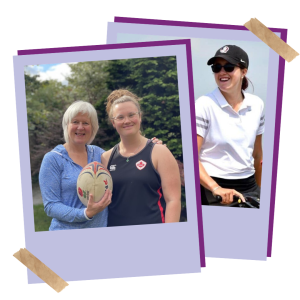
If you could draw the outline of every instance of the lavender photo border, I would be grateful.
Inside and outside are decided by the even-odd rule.
[[[190,40],[181,40],[158,42],[144,42],[139,44],[135,43],[110,45],[105,45],[101,44],[93,45],[67,46],[63,47],[43,48],[26,49],[18,50],[17,52],[17,56],[48,54],[65,53],[82,51],[119,49],[148,47],[163,46],[182,45],[186,47],[186,53],[187,69],[188,77],[192,76],[191,57],[191,49]],[[197,241],[194,237],[194,242],[199,243],[200,257],[200,265],[195,267],[195,269],[200,269],[206,267],[204,248],[203,230],[202,223],[198,221],[201,217],[201,205],[199,208],[195,199],[193,200],[197,208],[197,216],[198,220],[197,225],[198,225],[197,232]],[[194,92],[193,86],[193,82],[192,77],[188,79],[188,85],[187,85],[189,93]],[[39,278],[32,277],[33,275],[28,269],[31,282]],[[193,147],[193,155],[197,155],[197,148],[196,143]],[[190,112],[192,115],[194,112],[194,107],[192,104],[190,107],[191,111]],[[191,104],[193,100],[193,94],[189,94],[190,102]],[[15,80],[20,80],[20,75],[14,76]],[[16,103],[17,115],[21,113],[20,112]],[[183,268],[182,274],[184,274],[188,268]],[[190,124],[191,127],[194,128],[196,124]],[[17,69],[14,65],[14,73]],[[42,233],[34,233],[40,236]],[[75,230],[71,235],[74,236],[75,234]],[[57,233],[59,237],[62,233]],[[24,230],[26,226],[24,223]],[[54,234],[49,232],[50,235]],[[194,174],[196,175],[196,169]],[[28,250],[31,250],[29,246]],[[22,165],[25,163],[23,161]],[[197,177],[195,175],[196,181]],[[197,249],[198,247],[193,248]],[[173,268],[174,270],[177,268]],[[195,229],[196,232],[196,226]],[[26,233],[25,236],[26,239]]]
[[[279,149],[280,133],[281,115],[282,107],[282,101],[284,78],[285,60],[281,57],[279,57],[278,79],[277,92],[276,107],[275,126],[273,154],[273,163],[271,185],[270,205],[269,216],[268,243],[267,241],[267,257],[271,257],[272,251],[273,228],[274,224],[275,203],[276,189],[277,178],[278,162]],[[139,18],[119,17],[115,17],[114,22],[121,23],[140,24],[170,26],[177,26],[184,27],[226,29],[232,30],[249,31],[245,26],[229,25],[220,24],[200,23],[195,22],[173,21],[169,20],[147,19]],[[275,28],[269,28],[272,32],[276,33],[280,33],[280,37],[285,43],[287,40],[287,29]]]

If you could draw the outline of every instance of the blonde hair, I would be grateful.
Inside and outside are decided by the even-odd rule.
[[[110,119],[112,116],[114,106],[120,103],[129,102],[133,102],[137,108],[139,112],[141,111],[140,108],[139,102],[141,99],[134,94],[129,91],[125,89],[119,89],[114,91],[107,97],[107,101],[106,110],[109,117]]]
[[[90,144],[94,139],[97,133],[99,128],[98,121],[97,113],[93,105],[88,102],[83,101],[79,100],[81,101],[76,101],[70,105],[66,111],[65,111],[62,122],[63,132],[64,130],[64,138],[67,143],[69,142],[68,129],[68,125],[71,123],[72,119],[80,113],[83,114],[87,114],[91,121],[92,130],[92,134],[90,139],[87,144]]]

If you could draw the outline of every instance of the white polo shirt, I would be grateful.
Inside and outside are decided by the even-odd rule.
[[[255,173],[254,164],[254,160],[252,156],[256,137],[264,132],[264,103],[260,98],[252,94],[244,93],[244,100],[238,112],[235,112],[217,87],[213,92],[201,97],[196,100],[196,114],[197,134],[203,137],[203,143],[199,154],[199,158],[205,169],[210,176],[228,179],[240,179],[250,177]]]

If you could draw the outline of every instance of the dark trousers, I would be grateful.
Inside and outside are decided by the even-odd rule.
[[[246,196],[251,196],[260,198],[260,188],[256,183],[254,175],[250,176],[250,177],[242,179],[226,179],[214,177],[212,177],[218,184],[220,187],[228,189],[233,189]],[[212,194],[213,193],[200,185],[201,189],[201,197],[202,205],[207,205],[222,206],[215,198]]]

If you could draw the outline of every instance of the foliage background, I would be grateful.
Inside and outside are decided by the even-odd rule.
[[[64,143],[61,123],[63,114],[67,107],[76,100],[82,100],[90,102],[96,108],[100,127],[93,144],[107,150],[119,142],[119,136],[108,120],[106,113],[106,99],[110,92],[116,89],[124,88],[129,90],[141,98],[142,120],[142,134],[149,138],[156,136],[165,143],[176,159],[180,170],[182,185],[182,208],[181,221],[186,221],[186,211],[181,132],[176,59],[175,55],[166,57],[158,57],[104,61],[82,62],[69,65],[71,69],[71,74],[67,79],[67,85],[55,80],[41,81],[38,75],[31,75],[25,72],[25,80],[31,168],[32,181],[33,185],[38,184],[38,175],[43,156],[57,145]],[[36,231],[48,230],[48,224],[50,220],[45,217],[39,208],[39,213],[35,215]],[[40,223],[46,224],[40,227]]]

